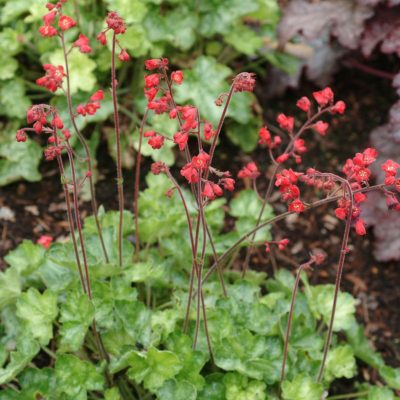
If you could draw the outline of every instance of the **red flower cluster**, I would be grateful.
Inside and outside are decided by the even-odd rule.
[[[62,87],[63,79],[66,74],[65,74],[63,66],[56,66],[49,64],[44,64],[43,68],[46,72],[45,76],[37,79],[36,82],[38,85],[46,88],[52,92],[55,92],[57,89]]]
[[[77,114],[84,116],[89,115],[94,115],[101,106],[100,101],[104,99],[104,92],[101,90],[99,90],[93,94],[90,98],[90,99],[85,105],[81,104],[76,107]]]
[[[66,2],[66,0],[63,0],[58,2],[54,5],[50,3],[47,3],[46,8],[50,11],[43,16],[44,25],[39,28],[40,34],[44,37],[49,37],[56,36],[58,33],[57,29],[53,26],[56,16],[60,14],[58,21],[58,27],[63,31],[68,30],[75,26],[76,26],[76,22],[70,17],[65,15],[61,15],[62,4]]]
[[[223,192],[222,188],[217,184],[214,183],[210,181],[207,181],[204,186],[204,188],[202,192],[202,196],[206,197],[210,200],[212,200],[218,197],[222,196]]]
[[[111,11],[113,12],[109,12],[106,18],[106,21],[107,27],[115,32],[115,34],[124,34],[126,31],[126,26],[124,21],[119,15],[117,12]]]
[[[265,252],[268,253],[269,253],[271,248],[270,247],[271,244],[277,245],[278,249],[282,251],[283,250],[286,248],[290,241],[286,238],[283,239],[279,241],[270,241],[265,243]]]
[[[288,210],[292,212],[300,213],[306,208],[299,198],[300,196],[300,191],[297,185],[298,179],[301,174],[295,172],[291,169],[284,169],[281,173],[276,175],[276,179],[275,186],[279,187],[279,192],[281,193],[281,197],[283,201],[289,202]]]
[[[200,172],[206,170],[208,167],[208,163],[211,157],[207,153],[203,151],[198,154],[198,155],[193,157],[192,160],[183,167],[180,172],[181,175],[186,178],[189,183],[198,183],[199,179]]]
[[[345,164],[343,168],[343,172],[344,172],[353,189],[360,189],[362,183],[366,184],[371,176],[371,172],[368,167],[375,161],[378,153],[374,148],[368,148],[362,153],[357,153],[353,159],[348,159]]]
[[[147,138],[149,138],[148,143],[153,149],[161,149],[164,143],[164,136],[157,134],[155,131],[151,130],[146,132],[145,132],[143,136]]]
[[[277,119],[276,119],[281,129],[287,130],[290,134],[293,130],[294,124],[294,118],[290,116],[286,116],[286,115],[282,113],[278,115]]]
[[[150,59],[145,61],[145,67],[147,70],[162,69],[166,69],[168,65],[169,62],[168,59],[164,58],[159,58],[161,59]]]
[[[235,77],[233,81],[233,91],[236,92],[242,92],[247,91],[252,92],[254,88],[255,82],[255,75],[254,73],[242,72]]]
[[[78,39],[74,42],[74,47],[78,47],[81,53],[89,53],[93,50],[92,49],[89,45],[89,38],[87,38],[84,34],[80,34]]]
[[[400,179],[397,180],[397,185],[396,182],[396,174],[400,167],[400,164],[397,163],[392,160],[388,159],[381,167],[381,168],[385,173],[385,181],[384,181],[386,185],[391,185],[396,184],[397,188],[400,184]]]
[[[258,171],[257,165],[253,162],[251,162],[247,164],[239,171],[238,176],[238,178],[244,179],[245,178],[256,179],[260,174],[259,169]]]
[[[260,138],[258,142],[258,143],[262,145],[266,145],[268,148],[272,149],[276,147],[281,144],[282,140],[279,136],[275,136],[272,138],[271,134],[267,127],[261,127],[258,133]]]

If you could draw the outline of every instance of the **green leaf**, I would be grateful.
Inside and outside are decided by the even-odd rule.
[[[22,294],[17,301],[17,309],[16,313],[19,319],[22,321],[26,328],[33,338],[38,339],[41,345],[47,345],[50,340],[53,336],[53,328],[52,324],[58,313],[57,302],[57,295],[49,290],[46,290],[42,295],[36,288],[30,288],[28,291]]]
[[[23,240],[17,247],[5,256],[5,260],[10,266],[16,270],[22,275],[30,275],[39,268],[44,258],[45,250],[43,247],[28,240]]]
[[[195,386],[189,382],[184,380],[169,380],[157,391],[157,395],[160,400],[197,400],[197,392]]]
[[[14,379],[31,361],[39,351],[40,347],[36,340],[29,337],[20,337],[17,342],[16,347],[16,351],[11,352],[10,356],[10,360],[8,364],[5,368],[0,368],[0,383],[1,385],[10,381]]]
[[[353,351],[350,345],[343,345],[331,349],[329,352],[325,369],[324,378],[327,382],[329,382],[336,378],[345,378],[349,379],[353,377],[356,373],[356,364]]]
[[[57,389],[60,394],[64,394],[68,396],[67,399],[82,400],[87,400],[87,391],[95,390],[98,391],[103,389],[104,385],[104,379],[102,375],[91,362],[84,361],[73,355],[66,354],[62,355],[58,355],[55,367],[57,385]]]
[[[258,142],[258,138],[259,122],[255,119],[251,119],[249,123],[241,124],[236,123],[234,124],[228,124],[227,131],[227,135],[232,142],[233,143],[241,148],[244,152],[249,152],[253,151],[256,147]]]
[[[41,176],[38,171],[39,163],[42,155],[42,151],[39,145],[34,141],[28,138],[26,142],[16,143],[15,136],[16,128],[15,124],[9,124],[9,125],[1,127],[0,136],[0,186],[2,186],[18,180],[23,179],[34,182],[40,180]]]
[[[112,10],[117,12],[123,17],[127,24],[138,23],[142,21],[147,12],[147,8],[143,1],[139,0],[105,0],[109,10]]]
[[[282,391],[283,399],[288,400],[320,400],[324,390],[322,384],[315,382],[311,377],[303,375],[297,375],[293,381],[284,381],[282,384]]]
[[[306,292],[311,310],[313,311],[317,318],[322,316],[325,323],[328,324],[331,316],[334,293],[334,285],[318,285],[314,287],[310,287],[310,291]],[[339,292],[338,296],[337,305],[333,329],[335,332],[349,328],[352,323],[355,310],[355,300],[349,293]]]
[[[9,57],[6,53],[1,52],[0,55],[0,80],[5,80],[13,78],[14,74],[18,67],[18,63],[13,57]]]
[[[223,380],[224,374],[220,373],[213,373],[205,377],[206,383],[204,389],[199,393],[198,400],[218,400],[226,398],[225,393],[225,386]]]
[[[201,370],[209,358],[208,354],[202,352],[198,350],[193,350],[192,345],[192,339],[185,335],[175,332],[167,339],[167,348],[176,354],[182,363],[182,368],[178,375],[175,376],[176,380],[190,382],[196,389],[201,390],[204,385],[204,379],[200,373]]]
[[[27,368],[18,376],[18,381],[22,388],[21,395],[20,393],[21,399],[31,400],[51,398],[54,392],[55,388],[55,380],[54,369],[48,368],[39,369]]]
[[[0,309],[9,304],[15,302],[18,297],[20,296],[21,292],[21,286],[20,275],[18,271],[15,267],[7,269],[0,274]]]
[[[61,335],[59,351],[64,352],[68,351],[75,352],[79,350],[83,343],[87,331],[94,318],[94,307],[88,298],[86,294],[81,294],[75,291],[69,291],[66,300],[60,307],[60,321],[62,324],[60,330],[60,337]]]
[[[263,45],[263,41],[261,37],[257,35],[255,31],[247,26],[238,24],[239,25],[232,27],[234,28],[224,36],[224,40],[239,52],[248,55],[255,55],[261,49]]]
[[[128,50],[128,52],[136,57],[140,57],[146,55],[151,48],[152,44],[147,37],[148,33],[141,24],[136,24],[128,27],[124,35],[119,38],[120,45]]]
[[[230,214],[237,218],[236,225],[237,230],[240,236],[246,233],[255,227],[257,221],[260,213],[261,212],[262,202],[253,190],[241,190],[238,195],[230,202]],[[255,236],[255,241],[264,241],[269,239],[270,235],[269,233],[270,227],[268,226],[263,229],[258,231]],[[264,210],[261,222],[268,220],[273,217],[273,212],[271,206],[267,205]]]
[[[95,91],[96,82],[96,78],[94,71],[96,67],[96,63],[90,59],[88,55],[75,50],[70,53],[68,58],[70,78],[70,86],[72,95],[76,93],[80,90],[87,92]],[[62,50],[55,50],[50,54],[49,61],[52,64],[57,66],[61,65],[65,68],[64,58]],[[62,95],[64,92],[59,89],[56,94]]]
[[[226,400],[265,400],[267,395],[266,390],[266,384],[263,382],[255,380],[250,380],[245,376],[234,373],[229,373],[224,376],[223,381],[226,387]]]
[[[178,374],[182,367],[178,357],[173,353],[169,351],[162,351],[150,346],[147,353],[142,353],[134,351],[130,351],[128,363],[130,367],[128,374],[129,378],[139,383],[143,382],[145,388],[153,392],[162,387],[165,381],[171,379]]]
[[[0,114],[13,118],[23,119],[27,110],[31,104],[30,99],[26,96],[25,87],[23,81],[17,78],[12,79],[14,80],[6,81],[0,85],[0,105],[1,109]]]
[[[184,73],[185,78],[183,84],[176,88],[176,98],[178,102],[188,102],[193,103],[198,107],[202,117],[216,124],[220,117],[222,112],[222,108],[215,105],[215,101],[220,94],[229,90],[229,86],[225,80],[233,73],[230,69],[224,65],[220,64],[212,57],[201,56],[197,58],[190,70],[185,70]],[[232,106],[228,111],[228,115],[237,121],[243,123],[249,122],[251,118],[251,112],[249,108],[249,100],[253,97],[248,93],[235,94],[231,104]],[[238,99],[240,99],[240,108],[239,106]]]
[[[118,388],[113,387],[115,388],[107,389],[105,392],[105,400],[122,400],[122,398],[118,389]]]

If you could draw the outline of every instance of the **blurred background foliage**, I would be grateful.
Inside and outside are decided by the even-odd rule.
[[[177,101],[194,104],[199,107],[203,118],[215,123],[221,111],[213,104],[217,96],[228,89],[232,75],[247,69],[264,74],[266,61],[287,72],[294,71],[298,65],[295,57],[276,51],[276,30],[280,17],[280,10],[276,0],[105,0],[70,0],[65,7],[65,13],[77,20],[78,26],[65,33],[67,40],[71,45],[80,32],[90,37],[93,51],[90,55],[80,53],[75,49],[69,54],[73,101],[75,106],[87,100],[90,95],[99,88],[106,89],[110,86],[110,50],[94,41],[95,35],[103,29],[105,16],[108,10],[115,10],[126,19],[128,29],[121,39],[121,45],[126,47],[132,58],[131,62],[118,65],[120,111],[124,116],[124,167],[133,167],[133,148],[137,140],[137,128],[145,105],[143,97],[143,61],[147,58],[168,57],[173,67],[184,71],[185,82],[177,91]],[[61,89],[53,96],[34,82],[37,78],[44,75],[42,64],[64,65],[58,37],[42,38],[38,31],[45,8],[46,0],[0,0],[0,112],[1,116],[0,135],[0,186],[21,179],[36,181],[41,179],[38,168],[41,159],[40,138],[35,137],[23,146],[15,142],[15,130],[25,124],[25,112],[30,105],[49,102],[59,108],[67,128],[69,124],[65,98]],[[258,108],[256,97],[248,93],[235,96],[226,125],[226,131],[231,141],[246,151],[251,151],[257,145]],[[110,117],[112,110],[109,94],[99,113],[92,117],[77,119],[81,128],[90,125],[86,132],[90,138],[91,150],[95,153],[101,135],[108,139],[111,156],[113,154],[113,136],[112,125],[103,124],[100,132],[100,124]],[[175,159],[171,148],[166,147],[161,154],[154,153],[171,165]],[[174,126],[166,119],[164,124],[154,121],[158,129],[174,134]]]

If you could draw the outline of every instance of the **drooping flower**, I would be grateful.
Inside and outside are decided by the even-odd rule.
[[[313,126],[313,128],[319,135],[324,136],[325,136],[327,131],[329,127],[329,124],[325,122],[321,121],[317,121]]]
[[[123,62],[126,62],[130,60],[130,57],[128,53],[125,49],[121,49],[121,51],[119,55],[118,56],[119,60]]]
[[[240,170],[238,174],[238,178],[242,178],[241,179],[245,178],[256,179],[260,174],[259,169],[258,171],[257,165],[253,162],[251,162],[247,164]]]
[[[198,170],[194,167],[193,166],[191,162],[190,162],[183,167],[180,172],[181,175],[186,178],[189,183],[197,183],[199,180],[199,174]]]
[[[76,22],[70,17],[65,15],[62,15],[59,19],[58,24],[61,30],[64,31],[68,30],[75,26],[76,26]]]
[[[106,23],[109,29],[112,29],[115,33],[116,34],[124,34],[126,31],[126,26],[124,21],[119,15],[117,12],[113,11],[109,12],[106,18]]]
[[[186,133],[182,132],[177,132],[173,137],[174,143],[178,144],[179,148],[181,151],[185,148],[188,141],[188,136]]]
[[[165,68],[168,64],[168,59],[164,58],[160,58],[162,59],[149,59],[145,61],[145,67],[147,70],[151,70]]]
[[[210,159],[210,156],[205,152],[203,151],[198,154],[198,155],[193,157],[192,160],[192,166],[197,169],[202,170],[204,170],[208,168],[208,163]]]
[[[216,132],[214,131],[212,126],[211,123],[207,122],[204,125],[204,129],[203,131],[205,140],[209,140],[213,137],[214,137]]]
[[[325,107],[328,103],[332,103],[334,99],[334,94],[330,87],[327,87],[323,89],[324,90],[314,92],[313,95],[314,98],[321,107]]]
[[[27,138],[27,136],[24,130],[20,129],[21,130],[17,130],[16,135],[16,141],[19,142],[26,142]]]
[[[302,111],[307,112],[310,110],[311,103],[309,99],[305,96],[304,96],[298,100],[296,104],[296,106],[302,110]]]
[[[331,113],[336,114],[336,113],[341,114],[345,113],[346,105],[343,101],[339,100],[341,101],[336,102],[334,106],[331,109]]]
[[[297,199],[295,200],[289,204],[288,210],[292,212],[300,213],[304,211],[305,209],[304,203],[301,200]]]
[[[74,42],[74,46],[77,47],[79,47],[80,52],[83,53],[89,53],[93,50],[92,49],[89,45],[89,38],[84,35],[85,34],[80,34],[78,39]]]
[[[171,73],[171,80],[175,83],[179,85],[182,84],[183,80],[183,75],[182,71],[178,70]]]
[[[145,86],[147,89],[155,87],[159,85],[159,75],[157,74],[153,74],[145,76]]]
[[[294,123],[294,118],[290,116],[286,116],[286,115],[282,113],[278,115],[277,119],[276,119],[281,129],[287,130],[287,131],[291,132],[293,131]]]
[[[37,79],[36,82],[38,85],[46,88],[52,92],[55,92],[58,88],[62,87],[63,79],[66,76],[64,70],[63,66],[56,66],[49,64],[45,64],[43,67],[46,72],[45,76]]]
[[[53,240],[54,239],[50,236],[46,235],[42,235],[37,241],[37,243],[46,249],[48,249],[50,246]]]
[[[254,90],[255,80],[255,75],[254,73],[242,72],[235,77],[233,83],[233,91],[236,92],[240,92],[247,91],[251,92]]]
[[[365,222],[360,218],[359,217],[355,224],[355,229],[357,234],[362,236],[366,234],[366,231]]]

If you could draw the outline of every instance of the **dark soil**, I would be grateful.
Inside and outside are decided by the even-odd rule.
[[[353,69],[343,69],[335,78],[332,87],[337,97],[344,100],[348,107],[344,116],[332,118],[330,133],[325,139],[309,140],[310,151],[307,156],[305,168],[310,166],[337,172],[346,159],[368,146],[368,135],[373,128],[386,122],[388,110],[396,98],[390,82]],[[400,299],[400,271],[398,262],[380,263],[374,260],[372,253],[373,235],[371,231],[367,236],[362,238],[352,236],[350,253],[347,259],[343,281],[343,289],[352,293],[359,301],[357,312],[358,320],[364,324],[368,336],[376,349],[381,352],[389,365],[400,366],[400,314],[397,309]],[[56,237],[68,235],[68,226],[65,220],[65,209],[56,164],[43,162],[40,168],[44,179],[37,183],[19,182],[0,188],[0,207],[9,207],[15,214],[14,220],[0,220],[0,267],[5,268],[4,255],[24,239],[37,240],[43,233]],[[273,228],[276,237],[290,237],[290,251],[278,256],[277,262],[279,266],[293,268],[306,260],[311,250],[322,249],[328,254],[327,262],[311,274],[311,280],[315,283],[334,283],[337,262],[343,225],[334,218],[329,207],[324,207],[296,218],[289,218]],[[103,140],[98,151],[100,178],[96,188],[98,202],[108,209],[118,209],[116,186],[112,184],[115,176],[115,164],[108,154],[106,145]],[[317,88],[305,82],[299,90],[289,92],[281,99],[272,101],[264,98],[261,90],[258,96],[266,111],[265,120],[273,125],[276,114],[282,111],[301,116],[301,112],[295,109],[294,104],[299,97],[309,94]],[[219,150],[222,161],[221,169],[227,167],[235,173],[250,158],[223,139]],[[133,171],[125,171],[125,193],[126,207],[132,209],[133,193]],[[261,251],[254,254],[251,265],[273,272]],[[257,149],[252,157],[261,165],[265,165],[268,159],[263,149]],[[366,368],[361,371],[365,378],[376,383],[377,375]],[[90,213],[90,204],[85,202],[82,206],[84,213]],[[260,192],[266,185],[260,179]],[[268,82],[258,82],[261,88]],[[149,161],[144,161],[145,169],[149,166]]]

